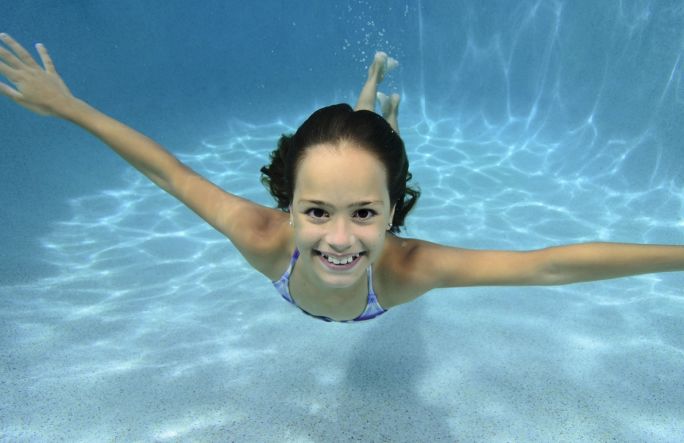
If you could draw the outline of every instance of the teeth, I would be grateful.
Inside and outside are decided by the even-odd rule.
[[[336,259],[332,257],[322,254],[323,257],[327,259],[330,263],[332,263],[336,265],[342,265],[350,263],[354,260],[360,256],[358,255],[353,255],[341,260]]]

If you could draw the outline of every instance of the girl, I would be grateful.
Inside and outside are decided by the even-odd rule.
[[[279,210],[264,207],[224,191],[188,168],[155,142],[74,97],[60,77],[44,45],[36,45],[43,67],[39,66],[29,53],[8,35],[2,34],[0,38],[9,50],[0,46],[0,71],[15,87],[0,84],[0,93],[38,114],[59,116],[91,132],[161,188],[173,195],[234,243],[248,263],[271,280],[282,297],[308,314],[327,321],[358,321],[374,318],[392,307],[408,302],[435,288],[482,285],[555,285],[648,273],[684,270],[684,247],[606,243],[589,243],[526,251],[469,250],[396,236],[418,198],[420,193],[406,184],[411,177],[403,143],[397,127],[399,96],[377,95],[377,86],[397,62],[383,53],[376,53],[355,109],[343,104],[316,110],[293,135],[283,136],[271,156],[271,165],[262,168],[262,179],[276,199]],[[380,100],[383,117],[373,113],[376,97]]]

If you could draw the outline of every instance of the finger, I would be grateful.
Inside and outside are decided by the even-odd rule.
[[[10,99],[17,100],[21,97],[21,94],[17,91],[10,87],[0,82],[0,95],[4,95],[10,98]]]
[[[38,52],[45,70],[50,73],[56,74],[57,72],[53,62],[46,48],[43,44],[39,43],[35,46]]]
[[[19,59],[13,54],[9,51],[2,47],[0,47],[0,61],[4,61],[5,64],[13,68],[18,68],[21,63]]]
[[[12,49],[12,50],[23,63],[30,66],[38,67],[38,65],[30,54],[17,42],[13,38],[6,34],[1,34],[0,37],[5,44]]]
[[[15,82],[16,78],[15,77],[15,71],[12,67],[5,63],[0,60],[0,74],[10,80],[10,81]]]

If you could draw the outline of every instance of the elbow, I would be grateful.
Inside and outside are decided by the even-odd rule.
[[[543,267],[543,270],[539,272],[538,280],[540,285],[552,286],[569,284],[573,282],[572,278],[563,269],[557,265],[553,264],[548,264]]]
[[[170,194],[178,198],[181,198],[185,190],[190,186],[193,179],[198,177],[196,173],[184,165],[180,162],[176,160],[174,165],[170,165],[162,174],[151,173],[148,177],[158,186]]]
[[[577,282],[577,276],[552,253],[547,249],[539,251],[540,255],[534,270],[531,279],[535,285],[551,286],[571,284]]]

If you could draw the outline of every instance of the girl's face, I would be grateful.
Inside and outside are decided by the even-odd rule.
[[[372,154],[350,142],[342,142],[338,145],[322,144],[309,149],[299,164],[291,210],[295,235],[295,243],[300,252],[299,262],[305,262],[304,272],[313,279],[312,283],[327,288],[348,288],[365,276],[366,268],[380,257],[383,248],[387,227],[393,216],[387,185],[386,171],[382,163]]]

